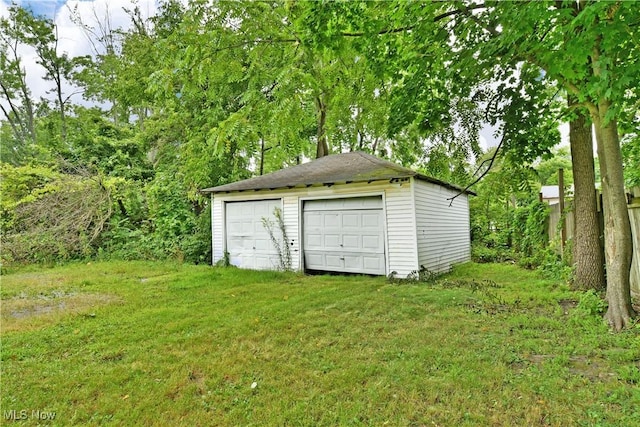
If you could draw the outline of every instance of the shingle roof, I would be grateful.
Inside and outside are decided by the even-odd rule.
[[[352,152],[326,156],[306,163],[290,167],[264,175],[220,186],[203,189],[201,193],[214,193],[302,187],[317,185],[329,185],[360,182],[368,182],[408,178],[412,177],[440,185],[458,191],[462,191],[460,187],[427,176],[383,159],[361,152]],[[468,190],[467,193],[474,194]]]

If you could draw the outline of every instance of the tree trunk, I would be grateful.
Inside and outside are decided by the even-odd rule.
[[[598,106],[597,113],[593,115],[597,138],[603,198],[605,246],[605,255],[607,275],[607,293],[608,309],[605,317],[612,328],[617,331],[631,325],[635,314],[631,304],[630,285],[630,272],[632,252],[631,230],[627,207],[622,166],[622,159],[616,121],[611,119],[607,124],[605,120],[610,105],[608,101],[601,101]]]
[[[28,89],[25,76],[23,76],[20,83],[20,87],[22,94],[22,98],[23,106],[26,116],[25,120],[27,128],[30,143],[31,142],[35,142],[36,138],[35,125],[35,117],[33,105],[32,101],[29,95],[29,89]]]
[[[574,214],[573,257],[575,275],[572,288],[582,290],[605,290],[604,258],[600,240],[600,228],[598,218],[595,188],[595,180],[593,150],[593,143],[591,127],[582,111],[577,110],[578,116],[570,122],[570,144],[575,193],[573,210]],[[569,97],[569,106],[574,105],[574,100]]]
[[[56,79],[56,87],[59,106],[59,111],[61,123],[60,125],[61,139],[62,143],[66,145],[67,134],[66,123],[66,118],[65,103],[63,97],[62,88],[62,84],[61,79],[59,73]]]
[[[326,109],[326,105],[323,100],[321,95],[316,97],[317,117],[317,145],[316,158],[320,158],[325,156],[329,154],[328,143],[326,133],[326,117],[327,113]]]

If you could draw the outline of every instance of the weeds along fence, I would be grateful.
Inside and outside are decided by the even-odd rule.
[[[628,205],[628,209],[631,226],[633,246],[633,255],[630,278],[632,293],[640,297],[640,189],[635,189],[635,196],[632,200],[632,203]],[[559,204],[549,205],[550,211],[548,229],[550,242],[561,240],[561,223],[563,215]],[[566,240],[570,240],[573,238],[575,225],[574,213],[569,204],[564,211]],[[604,227],[604,220],[602,212],[599,206],[599,221],[601,234]],[[562,247],[558,245],[558,251],[562,251]]]

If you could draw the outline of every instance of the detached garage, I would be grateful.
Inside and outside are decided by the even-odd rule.
[[[227,254],[232,265],[252,269],[276,269],[281,264],[278,253],[265,226],[265,220],[275,223],[274,210],[280,209],[288,241],[284,242],[276,227],[276,238],[289,247],[293,270],[320,271],[387,275],[393,272],[399,277],[404,277],[423,266],[433,272],[448,271],[452,264],[468,261],[470,257],[470,236],[468,192],[450,200],[462,190],[454,186],[362,152],[354,152],[328,156],[262,176],[203,190],[212,196],[212,246],[214,264]]]

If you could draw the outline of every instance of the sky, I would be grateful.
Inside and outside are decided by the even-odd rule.
[[[24,8],[32,11],[34,15],[39,16],[43,16],[51,19],[54,17],[58,9],[67,2],[64,0],[13,0],[16,4]],[[5,5],[10,5],[11,1],[2,0]]]

